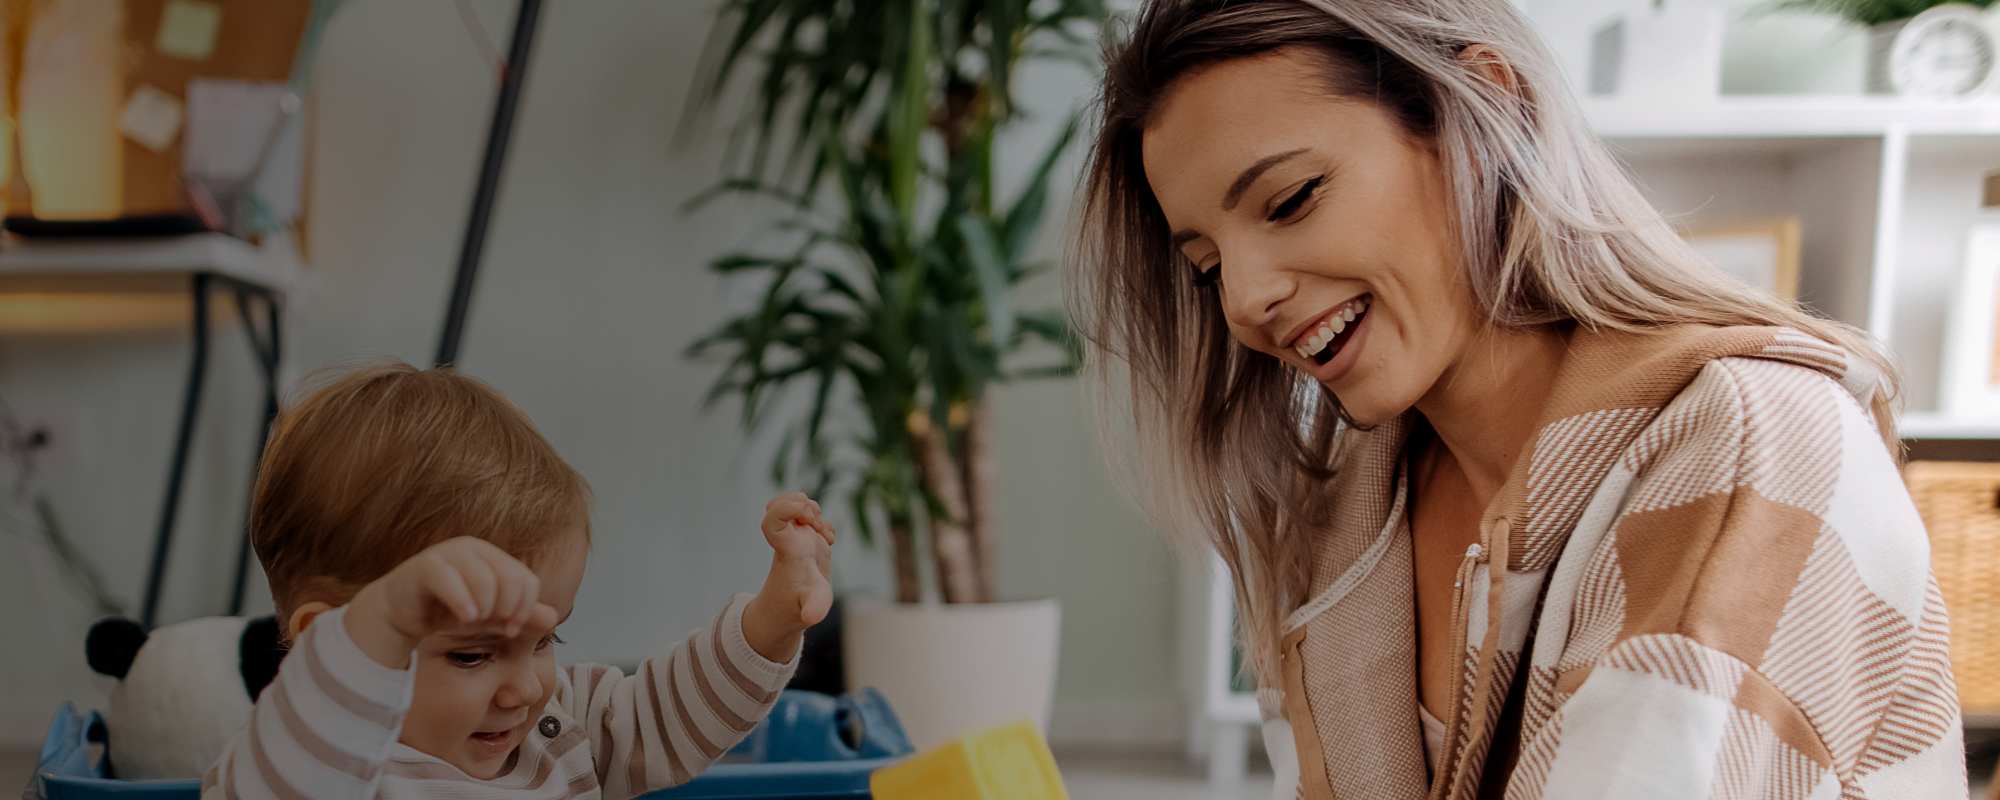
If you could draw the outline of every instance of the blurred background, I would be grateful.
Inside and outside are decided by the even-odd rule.
[[[94,619],[119,614],[160,630],[200,617],[270,612],[255,561],[241,574],[245,498],[270,408],[315,370],[373,357],[451,364],[508,394],[594,487],[594,553],[562,657],[629,665],[709,619],[725,596],[754,588],[764,566],[756,514],[778,487],[816,490],[844,533],[835,558],[842,610],[801,677],[816,688],[879,685],[920,741],[1013,716],[1041,723],[1076,797],[1239,797],[1262,791],[1254,705],[1235,673],[1227,592],[1204,555],[1181,559],[1118,487],[1058,308],[1101,26],[1135,7],[1129,0],[703,0],[518,3],[511,0],[5,0],[0,172],[8,233],[0,252],[0,786],[25,779],[57,703],[103,709],[116,682],[87,665],[83,640]],[[2000,723],[1999,564],[2000,357],[1995,317],[2000,258],[2000,49],[1988,3],[1520,0],[1562,63],[1597,129],[1704,253],[1749,280],[1882,336],[1906,366],[1912,486],[1933,529],[1969,725]],[[1993,769],[1989,746],[1973,737],[1975,784]]]

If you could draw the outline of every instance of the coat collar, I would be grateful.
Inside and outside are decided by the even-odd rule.
[[[1636,332],[1575,330],[1530,442],[1482,519],[1482,529],[1503,524],[1508,536],[1508,569],[1526,572],[1547,567],[1559,555],[1590,494],[1640,431],[1712,361],[1735,356],[1778,360],[1820,371],[1839,381],[1866,406],[1875,385],[1874,375],[1834,346],[1787,328],[1681,325]],[[1414,411],[1372,429],[1347,431],[1333,483],[1342,518],[1316,542],[1309,607],[1325,607],[1323,594],[1369,554],[1371,544],[1391,526],[1404,447],[1413,429],[1424,424]]]
[[[1509,614],[1532,616],[1536,603],[1507,604],[1503,598],[1538,597],[1547,570],[1561,554],[1587,504],[1617,460],[1656,417],[1711,361],[1732,357],[1774,359],[1820,371],[1841,382],[1866,405],[1877,381],[1840,349],[1787,328],[1686,326],[1635,332],[1574,330],[1530,443],[1481,521],[1482,537],[1496,559],[1485,589],[1488,625],[1464,644],[1478,655],[1456,693],[1468,719],[1459,721],[1433,797],[1457,797],[1479,782],[1497,721],[1492,694],[1508,690],[1496,660],[1500,651],[1519,653],[1532,630],[1532,618],[1505,625]],[[1410,675],[1415,675],[1413,567],[1398,537],[1408,537],[1404,520],[1403,451],[1413,428],[1424,423],[1412,413],[1372,430],[1347,432],[1332,489],[1342,514],[1315,542],[1310,600],[1286,622],[1287,643],[1297,646],[1313,629],[1363,631],[1374,641],[1349,641],[1311,646],[1306,652],[1338,657],[1336,653],[1399,653]],[[1382,658],[1313,666],[1313,675],[1339,685],[1325,697],[1355,710],[1351,724],[1422,750],[1421,739],[1413,737],[1416,701],[1413,681],[1381,681]],[[1382,770],[1382,764],[1348,763],[1337,753],[1319,754],[1333,764],[1332,784],[1389,796],[1409,796],[1402,776],[1355,778]],[[1362,581],[1386,581],[1403,589],[1392,592],[1351,592]],[[1293,725],[1313,725],[1309,716]]]

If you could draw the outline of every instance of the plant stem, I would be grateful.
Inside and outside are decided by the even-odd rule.
[[[895,589],[897,603],[914,604],[921,601],[921,575],[915,550],[915,535],[908,517],[896,517],[889,521],[889,547],[894,570]]]
[[[958,467],[951,457],[945,438],[930,427],[914,434],[912,442],[924,484],[941,506],[942,514],[932,514],[930,520],[931,540],[941,593],[947,603],[963,603],[980,602],[973,544],[965,526],[965,497]]]
[[[968,422],[964,430],[960,464],[967,503],[966,524],[974,561],[977,602],[994,602],[997,593],[995,556],[994,552],[992,495],[996,478],[996,472],[989,446],[992,424],[990,406],[982,399],[970,401]]]

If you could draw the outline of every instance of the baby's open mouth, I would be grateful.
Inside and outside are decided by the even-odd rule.
[[[499,749],[508,745],[517,726],[491,731],[476,731],[469,737],[482,746]]]
[[[1367,314],[1372,295],[1362,295],[1341,305],[1314,328],[1308,331],[1293,344],[1293,348],[1301,357],[1318,365],[1324,365],[1330,362],[1348,342],[1359,325],[1360,321]]]

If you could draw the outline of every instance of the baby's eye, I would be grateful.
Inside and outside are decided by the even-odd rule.
[[[553,645],[565,643],[563,638],[552,632],[540,639],[535,648],[537,652],[544,650]]]
[[[470,669],[481,666],[491,659],[491,654],[483,652],[465,651],[447,653],[446,658],[453,665],[461,668]]]

